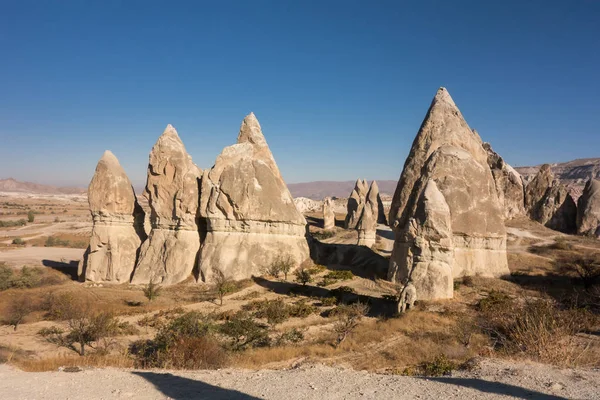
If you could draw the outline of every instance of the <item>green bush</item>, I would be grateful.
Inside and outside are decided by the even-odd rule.
[[[317,308],[310,304],[305,300],[301,300],[287,307],[288,312],[289,316],[297,318],[305,318],[317,312]]]
[[[18,220],[0,220],[0,228],[10,227],[25,226],[28,222],[24,219],[20,219]]]
[[[0,291],[12,288],[21,288],[19,289],[38,287],[45,283],[43,279],[44,273],[43,269],[24,266],[19,270],[9,267],[4,263],[0,263]]]
[[[302,342],[304,339],[304,332],[296,328],[292,329],[284,332],[279,335],[275,340],[275,345],[279,346],[287,344],[296,344]]]
[[[160,285],[156,284],[152,281],[150,281],[143,289],[144,296],[148,299],[149,302],[151,302],[155,299],[160,296],[162,289]]]
[[[12,240],[12,244],[17,245],[24,245],[26,243],[22,238],[18,237]]]
[[[27,219],[29,223],[33,223],[35,219],[35,215],[33,210],[29,210],[27,214]]]
[[[240,311],[222,325],[221,324],[220,332],[231,340],[230,345],[232,349],[237,351],[255,347],[264,347],[270,345],[270,340],[266,326],[256,321],[251,315],[244,311]]]
[[[295,271],[296,280],[298,283],[302,283],[303,286],[306,286],[306,284],[312,282],[313,279],[311,274],[309,270],[304,268],[301,268]]]
[[[451,375],[452,371],[456,370],[458,366],[456,363],[450,360],[443,354],[437,356],[431,361],[424,362],[420,364],[416,367],[409,367],[404,370],[403,375],[411,376],[416,375],[434,377],[447,376]]]
[[[350,280],[354,278],[354,274],[351,271],[347,270],[334,270],[336,271],[331,271],[325,275],[324,279],[325,278],[336,280]]]

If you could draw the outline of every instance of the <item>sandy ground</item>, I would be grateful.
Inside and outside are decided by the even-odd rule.
[[[113,369],[92,369],[79,372],[59,372],[27,373],[5,365],[0,365],[0,397],[8,399],[236,399],[398,399],[505,399],[509,398],[554,400],[559,399],[600,399],[600,371],[582,370],[561,370],[543,365],[514,363],[496,360],[484,360],[474,372],[460,372],[448,377],[424,378],[374,374],[319,365],[304,365],[292,370],[274,370],[252,371],[227,369],[216,371],[148,371]]]
[[[5,262],[10,266],[14,266],[19,267],[24,265],[31,266],[51,266],[60,263],[68,263],[72,261],[81,259],[85,250],[83,249],[64,248],[42,247],[26,247],[22,248],[0,251],[0,262]]]

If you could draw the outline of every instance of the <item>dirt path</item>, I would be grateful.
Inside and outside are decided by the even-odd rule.
[[[47,266],[47,265],[65,262],[68,263],[71,261],[81,259],[85,250],[83,249],[44,247],[25,247],[22,248],[0,251],[0,262],[5,262],[10,266],[20,267],[25,265],[30,266]]]
[[[308,365],[290,370],[273,370],[253,371],[228,369],[216,371],[145,371],[114,369],[93,369],[75,373],[61,372],[27,373],[5,365],[0,365],[0,392],[5,399],[207,399],[287,399],[415,399],[503,399],[508,398],[553,400],[558,399],[599,399],[600,372],[587,370],[561,370],[536,364],[523,364],[494,360],[484,360],[475,372],[459,372],[450,377],[432,378],[418,378],[393,375],[381,375],[316,365]]]

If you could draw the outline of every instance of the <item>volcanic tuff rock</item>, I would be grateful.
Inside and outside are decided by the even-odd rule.
[[[144,213],[138,203],[131,183],[116,157],[110,151],[106,151],[98,163],[95,172],[88,189],[88,201],[93,220],[93,224],[90,243],[79,266],[79,279],[97,282],[115,282],[120,283],[129,281],[135,266],[138,249],[142,241],[146,239],[146,235],[143,229]]]
[[[377,183],[373,181],[366,196],[366,197],[362,213],[357,224],[358,236],[358,245],[370,247],[375,244],[378,216],[378,210],[380,198]]]
[[[323,213],[324,229],[327,230],[333,229],[335,226],[335,218],[334,205],[332,200],[330,197],[326,197],[323,202]]]
[[[388,277],[398,282],[408,277],[412,278],[420,299],[444,298],[453,296],[449,270],[452,278],[471,275],[498,276],[508,273],[506,250],[506,231],[504,225],[504,213],[497,196],[495,183],[488,162],[488,155],[479,136],[469,128],[449,94],[444,88],[440,88],[435,96],[408,156],[393,199],[390,214],[390,224],[395,229],[396,237]]]
[[[352,192],[348,200],[347,207],[347,215],[345,221],[345,229],[356,229],[358,222],[363,210],[368,190],[368,185],[366,180],[358,179]]]
[[[255,116],[251,112],[243,121],[239,133],[237,143],[224,149],[211,169],[204,171],[200,211],[202,219],[203,242],[200,259],[200,270],[204,281],[211,281],[213,269],[218,268],[228,277],[235,279],[243,279],[251,277],[273,262],[275,258],[283,254],[291,256],[297,265],[308,257],[309,251],[306,236],[306,221],[295,205],[291,195],[280,173]]]
[[[585,188],[582,195],[579,199],[577,205],[577,233],[597,237],[600,237],[600,180],[594,179],[590,179],[586,184]]]
[[[537,174],[529,184],[525,187],[525,207],[530,218],[552,229],[567,233],[573,233],[576,229],[577,207],[567,188],[556,179],[553,174],[549,165],[545,164],[540,169]]]
[[[504,210],[505,219],[511,219],[515,217],[525,215],[524,200],[524,187],[522,179],[519,173],[503,160],[503,158],[494,151],[489,143],[484,143],[483,146],[487,153],[488,157],[488,166],[490,167],[494,180],[499,201]]]
[[[172,126],[168,125],[164,132],[159,138],[150,153],[146,185],[144,195],[148,199],[151,210],[150,220],[152,229],[148,238],[142,245],[139,258],[132,281],[135,285],[152,281],[156,283],[171,284],[181,282],[190,276],[195,265],[200,244],[197,219],[200,180],[203,172],[192,161],[176,131]]]

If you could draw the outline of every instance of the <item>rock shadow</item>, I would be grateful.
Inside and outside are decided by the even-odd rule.
[[[324,220],[325,219],[312,216],[305,216],[305,218],[309,226],[313,226],[321,228],[324,228]]]
[[[49,260],[45,259],[42,260],[42,264],[47,267],[51,268],[62,273],[67,276],[74,281],[78,281],[78,268],[79,260],[72,260],[68,262]]]
[[[222,388],[197,380],[178,376],[168,373],[160,373],[141,371],[132,371],[132,374],[142,377],[152,384],[168,398],[175,400],[194,399],[229,400],[258,400],[259,398],[235,390]]]
[[[322,298],[337,297],[341,303],[350,304],[358,302],[369,305],[368,317],[394,317],[397,313],[397,306],[395,302],[381,298],[367,295],[352,293],[338,293],[335,288],[327,288],[310,285],[302,285],[297,283],[284,281],[273,281],[259,277],[252,277],[255,283],[277,294],[286,295],[292,294],[301,296]]]
[[[367,279],[386,279],[389,263],[389,259],[375,252],[366,246],[362,246],[347,244],[324,243],[315,239],[309,240],[310,256],[315,263],[327,266],[330,269],[348,269],[355,275]]]
[[[433,377],[422,378],[423,379],[457,386],[468,387],[484,393],[496,394],[500,395],[513,397],[519,399],[553,400],[566,400],[566,398],[564,397],[548,394],[525,388],[498,382],[492,382],[480,379],[471,378]]]

